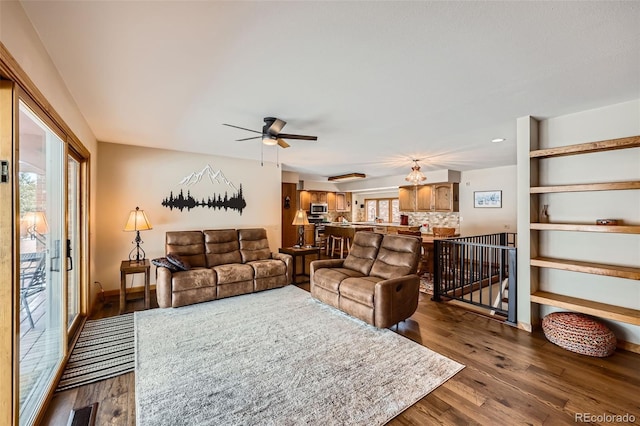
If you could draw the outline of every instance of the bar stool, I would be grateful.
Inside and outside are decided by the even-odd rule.
[[[344,258],[343,257],[344,247],[345,241],[347,245],[346,250],[348,254],[350,251],[350,238],[348,237],[338,236],[334,235],[330,235],[327,244],[327,255],[333,257],[335,256],[336,242],[339,244],[340,255],[340,259]]]

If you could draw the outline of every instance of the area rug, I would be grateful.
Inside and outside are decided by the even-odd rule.
[[[103,319],[86,321],[66,366],[56,391],[61,391],[117,376],[134,370],[134,318],[132,313]]]
[[[138,426],[163,425],[382,425],[419,400],[465,367],[387,329],[378,329],[313,299],[309,293],[294,286],[287,287],[184,307],[135,312],[136,372],[135,376],[136,420]]]
[[[419,291],[426,294],[431,295],[433,295],[433,283],[432,274],[426,273],[420,276],[420,278]]]

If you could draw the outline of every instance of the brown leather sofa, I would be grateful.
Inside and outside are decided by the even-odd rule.
[[[166,232],[166,254],[178,255],[180,259],[189,265],[189,270],[172,271],[168,268],[159,266],[157,272],[156,292],[159,308],[176,307],[285,286],[292,282],[292,257],[286,254],[270,252],[267,236],[265,229],[236,229]]]
[[[420,259],[421,245],[420,239],[412,236],[396,235],[384,235],[366,231],[356,232],[349,256],[344,259],[332,259],[311,261],[310,279],[312,296],[321,301],[326,303],[379,328],[387,328],[404,320],[411,316],[417,308],[419,293],[419,278],[416,273]]]

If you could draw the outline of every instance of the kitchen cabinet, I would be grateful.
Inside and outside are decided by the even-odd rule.
[[[421,185],[416,187],[416,211],[429,211],[433,210],[433,189],[431,185]]]
[[[311,195],[309,191],[299,191],[299,200],[300,198],[299,208],[307,212],[311,211],[310,210],[311,199]]]
[[[346,193],[341,192],[337,192],[336,194],[335,192],[336,204],[336,210],[339,211],[347,211],[349,210],[347,201],[347,197]]]
[[[459,212],[459,183],[442,183],[442,184],[433,184],[433,210],[437,211],[452,212]]]
[[[573,295],[562,294],[541,290],[540,275],[532,273],[531,292],[530,300],[535,303],[574,311],[635,325],[640,325],[640,310],[600,302],[592,299],[587,291],[581,294],[579,285],[575,287],[576,291]],[[640,281],[640,268],[636,265],[627,265],[586,262],[568,258],[567,253],[558,254],[557,258],[552,255],[554,247],[549,247],[547,256],[539,256],[539,238],[536,239],[531,251],[530,266],[540,269],[552,269]],[[558,163],[551,162],[547,159],[640,147],[640,136],[601,141],[530,151],[529,158],[536,161],[532,167],[534,173],[542,167],[540,163],[545,162],[548,167],[559,167]],[[640,225],[635,224],[623,225],[607,225],[585,224],[578,216],[574,219],[562,216],[563,212],[557,212],[558,216],[563,218],[562,223],[549,222],[533,215],[529,228],[531,233],[572,232],[599,233],[615,233],[640,235]],[[550,194],[560,194],[589,191],[607,191],[640,190],[640,180],[631,180],[622,182],[606,182],[563,185],[553,185],[531,186],[529,191],[535,205],[540,205],[544,199],[537,199]],[[552,288],[554,283],[551,279],[544,287]],[[578,256],[580,251],[578,246],[574,252]],[[602,162],[603,168],[607,162]],[[629,217],[633,217],[632,211]]]
[[[336,193],[332,192],[328,192],[327,195],[328,212],[329,211],[333,211],[337,210],[336,203]]]
[[[310,195],[311,203],[327,203],[327,192],[323,191],[309,191]]]
[[[421,212],[428,211],[459,212],[459,183],[441,183],[443,184],[421,185],[409,185],[399,187],[399,207],[400,211],[417,211]]]
[[[399,211],[416,211],[416,186],[410,185],[412,186],[399,186]]]
[[[307,245],[315,245],[315,225],[311,224],[312,225],[305,225],[304,228],[304,244]]]

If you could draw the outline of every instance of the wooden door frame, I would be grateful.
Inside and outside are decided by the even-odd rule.
[[[91,306],[89,298],[91,281],[89,256],[90,214],[89,206],[90,192],[90,153],[21,67],[1,41],[0,44],[0,113],[0,160],[9,160],[9,185],[0,183],[0,196],[2,200],[8,199],[12,201],[11,206],[0,205],[0,276],[11,278],[7,281],[0,281],[0,425],[19,425],[19,355],[18,351],[19,335],[19,293],[15,290],[19,274],[17,243],[20,231],[15,218],[19,218],[19,207],[17,201],[17,184],[14,179],[17,174],[16,160],[18,156],[18,148],[15,144],[18,115],[18,95],[28,97],[44,115],[41,119],[61,131],[63,135],[62,139],[65,144],[65,156],[71,149],[82,158],[82,177],[85,181],[81,202],[83,219],[82,241],[83,247],[82,260],[84,270],[81,287],[81,314],[88,315]],[[36,415],[34,424],[40,423],[55,389],[51,388]],[[69,346],[65,345],[65,363],[69,354]],[[58,377],[63,373],[61,367]]]
[[[18,293],[15,289],[18,275],[17,254],[17,237],[18,227],[13,223],[17,214],[15,171],[16,148],[14,144],[17,115],[17,97],[14,83],[8,80],[0,80],[0,160],[8,161],[9,174],[7,183],[0,183],[0,199],[11,201],[0,203],[0,265],[0,276],[9,278],[0,280],[0,424],[13,425],[18,424],[18,382],[19,378],[18,363],[18,325],[15,318],[20,314],[15,311],[19,306]]]

